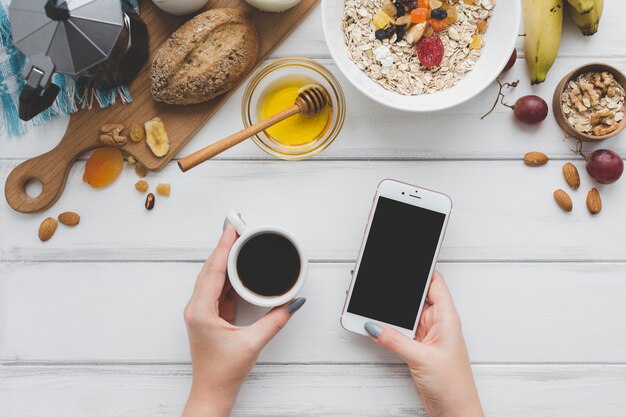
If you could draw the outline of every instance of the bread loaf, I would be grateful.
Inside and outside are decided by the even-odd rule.
[[[232,89],[255,66],[258,50],[258,35],[256,29],[242,10],[225,8],[209,10],[196,16],[176,30],[164,44],[157,50],[151,69],[151,90],[153,99],[170,104],[193,104],[207,101]]]

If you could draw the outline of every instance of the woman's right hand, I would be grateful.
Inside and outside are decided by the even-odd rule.
[[[473,376],[470,362],[462,332],[460,320],[448,289],[442,276],[435,271],[418,327],[415,339],[411,339],[390,327],[371,322],[366,323],[365,328],[375,342],[382,347],[392,352],[408,364],[415,386],[430,417],[484,417]]]

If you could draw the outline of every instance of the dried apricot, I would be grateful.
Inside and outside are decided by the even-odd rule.
[[[136,182],[135,187],[137,191],[144,193],[148,191],[149,187],[149,185],[147,181],[143,180],[140,180]]]
[[[446,25],[445,21],[441,20],[433,19],[429,19],[429,21],[430,25],[435,32],[440,32],[444,30],[446,26]]]
[[[169,196],[171,191],[171,187],[169,183],[159,183],[156,188],[156,190],[157,194],[163,196],[167,197]]]
[[[83,181],[95,188],[101,188],[113,182],[120,174],[122,170],[124,160],[120,150],[112,147],[103,147],[95,151],[88,159],[85,166],[85,171],[83,177]]]
[[[415,24],[415,23],[419,23],[424,22],[427,20],[428,16],[428,9],[424,8],[418,8],[411,11],[411,22]]]

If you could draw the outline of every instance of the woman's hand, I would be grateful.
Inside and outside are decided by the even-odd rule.
[[[253,366],[261,350],[286,324],[293,313],[305,303],[305,298],[294,299],[291,303],[273,309],[255,323],[247,327],[238,327],[234,325],[236,314],[235,293],[226,277],[228,255],[237,237],[234,228],[229,223],[226,227],[217,247],[205,263],[197,279],[193,294],[184,311],[184,316],[187,327],[192,361],[193,375],[192,388],[182,417],[221,417],[230,415],[238,390]]]
[[[439,273],[435,271],[414,341],[392,328],[369,321],[364,327],[377,344],[395,354],[408,364],[415,386],[430,417],[480,417],[484,416],[475,384],[458,314],[454,306],[451,296],[443,278]]]

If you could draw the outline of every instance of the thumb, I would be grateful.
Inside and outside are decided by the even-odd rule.
[[[306,301],[306,298],[301,297],[293,300],[289,303],[275,308],[271,310],[249,327],[252,337],[256,339],[261,346],[264,346],[271,341],[271,340],[287,323],[294,313],[302,307]]]
[[[379,346],[393,353],[405,362],[412,364],[416,363],[421,353],[422,344],[410,338],[390,327],[381,325],[375,322],[369,321],[364,326],[366,331]]]

